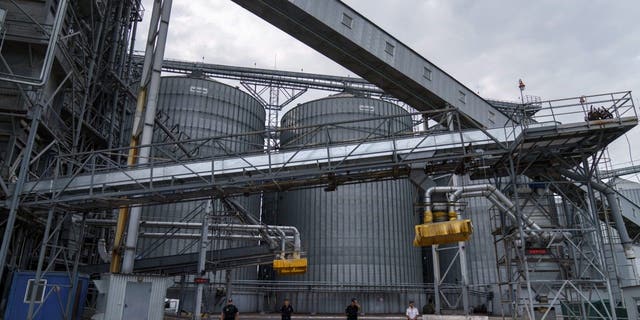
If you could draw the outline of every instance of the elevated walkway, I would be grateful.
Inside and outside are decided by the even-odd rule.
[[[407,176],[413,170],[423,170],[430,174],[445,174],[463,170],[473,173],[507,175],[510,159],[517,164],[516,170],[520,173],[533,168],[544,169],[551,166],[571,168],[581,163],[584,157],[596,153],[638,123],[630,93],[594,95],[592,99],[606,96],[613,112],[613,118],[585,121],[587,114],[582,110],[577,97],[540,103],[543,107],[530,124],[494,129],[461,129],[453,132],[434,129],[417,133],[402,133],[383,139],[366,139],[318,145],[285,145],[280,149],[267,152],[240,154],[227,151],[224,146],[230,140],[239,140],[237,136],[224,136],[180,142],[192,144],[213,146],[225,152],[221,156],[185,161],[174,159],[165,149],[176,142],[147,146],[155,156],[148,164],[124,168],[112,161],[113,154],[125,154],[129,149],[116,149],[69,155],[73,159],[83,159],[73,173],[63,177],[33,179],[26,183],[22,191],[22,206],[45,209],[52,205],[62,205],[69,209],[84,211],[135,204],[147,204],[200,199],[213,195],[226,196],[268,191],[279,191],[318,185],[338,185]],[[332,127],[344,123],[333,123],[313,128],[314,134],[324,134]],[[383,125],[395,117],[374,118]],[[437,113],[457,114],[457,109],[430,112]],[[301,128],[282,128],[280,133]],[[14,185],[9,185],[10,194]]]
[[[175,159],[165,150],[175,142],[147,146],[155,156],[145,165],[126,167],[113,162],[113,154],[125,154],[129,149],[116,149],[69,155],[70,159],[83,159],[73,173],[63,177],[33,179],[25,184],[22,194],[22,206],[33,210],[59,204],[71,210],[83,211],[103,208],[114,208],[122,205],[149,204],[202,199],[213,195],[222,196],[237,195],[277,190],[284,190],[321,185],[339,185],[408,176],[412,170],[424,171],[428,174],[449,174],[458,170],[464,170],[473,174],[507,175],[511,160],[516,164],[516,170],[520,173],[533,168],[544,170],[550,166],[570,168],[580,164],[584,158],[601,150],[614,140],[635,126],[638,121],[629,91],[593,96],[589,99],[603,99],[611,109],[613,118],[586,121],[587,114],[577,97],[543,102],[542,108],[529,124],[495,129],[461,129],[452,132],[433,129],[417,133],[401,133],[384,139],[373,138],[318,145],[287,145],[277,150],[245,154],[227,152],[220,156],[184,161]],[[208,145],[226,151],[224,147],[227,140],[239,140],[237,136],[221,136],[207,139],[182,141],[189,144]],[[327,129],[344,123],[333,123],[313,128],[314,134],[326,134]],[[448,109],[428,113],[444,113],[456,116],[458,110]],[[383,125],[394,117],[374,118]],[[59,160],[69,162],[63,155]],[[12,193],[14,185],[10,185],[8,190]]]

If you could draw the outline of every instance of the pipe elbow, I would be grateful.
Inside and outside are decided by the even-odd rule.
[[[97,247],[98,253],[103,262],[108,263],[112,262],[111,261],[111,255],[106,248],[106,243],[105,239],[100,239],[99,238]]]

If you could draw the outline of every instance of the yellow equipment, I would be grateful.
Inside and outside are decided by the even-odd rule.
[[[414,246],[429,246],[437,244],[455,243],[461,241],[468,241],[473,231],[472,223],[470,219],[461,220],[457,220],[455,212],[449,212],[449,221],[439,222],[433,223],[433,216],[443,216],[443,213],[437,212],[434,214],[427,210],[424,215],[424,223],[415,226],[415,237],[413,242]]]
[[[291,275],[304,274],[307,270],[308,262],[306,258],[298,258],[296,259],[278,259],[273,261],[273,267],[276,272],[281,275]]]

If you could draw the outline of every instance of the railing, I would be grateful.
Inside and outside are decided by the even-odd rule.
[[[23,193],[32,195],[33,204],[51,201],[84,201],[98,195],[112,200],[111,204],[127,202],[128,195],[151,201],[150,194],[173,196],[178,193],[195,199],[208,190],[215,193],[238,194],[273,188],[291,188],[350,183],[392,178],[407,172],[410,164],[426,165],[432,174],[445,174],[460,166],[460,160],[475,158],[498,160],[524,139],[523,130],[530,128],[541,128],[540,134],[553,136],[552,131],[562,125],[561,120],[571,122],[567,132],[581,131],[624,123],[626,129],[637,120],[629,92],[586,97],[598,101],[610,101],[610,111],[615,117],[611,119],[584,121],[583,99],[563,99],[544,102],[536,121],[526,124],[490,129],[465,129],[460,127],[453,131],[438,127],[415,133],[411,128],[411,117],[417,115],[433,119],[442,119],[447,116],[453,119],[460,115],[455,108],[364,119],[301,127],[299,123],[290,123],[276,131],[285,143],[277,150],[264,150],[264,131],[241,133],[198,139],[165,142],[136,147],[137,151],[143,148],[150,148],[148,163],[126,166],[126,160],[130,147],[60,155],[51,163],[50,174],[28,182]],[[351,129],[353,140],[332,139],[332,132]],[[177,150],[181,149],[202,151],[186,160]],[[58,200],[63,193],[71,200]],[[564,108],[571,112],[558,112]]]
[[[62,177],[82,173],[98,174],[102,172],[143,167],[150,167],[187,162],[182,156],[174,151],[178,148],[198,149],[202,151],[187,160],[190,162],[221,159],[232,157],[245,157],[268,153],[263,147],[263,131],[224,135],[207,138],[165,142],[136,147],[134,149],[150,148],[150,156],[146,164],[127,166],[125,159],[131,148],[127,147],[79,153],[57,155],[59,164],[66,164],[66,168],[72,170],[57,177]],[[439,111],[433,111],[382,117],[374,117],[352,121],[333,122],[329,124],[283,128],[277,130],[278,136],[282,137],[288,135],[294,137],[278,149],[270,152],[275,155],[285,151],[293,151],[314,148],[327,148],[348,144],[361,144],[378,141],[384,141],[423,136],[425,140],[433,134],[444,133],[435,129],[416,133],[412,131],[411,116],[427,114],[431,116],[456,111],[454,109]],[[465,152],[462,148],[470,143],[492,142],[504,142],[509,137],[514,138],[522,131],[518,128],[506,128],[494,129],[490,132],[485,130],[474,130],[460,131],[456,140],[433,139],[433,149],[460,148],[461,153]],[[352,131],[357,138],[335,141],[322,140],[335,129]],[[406,119],[406,131],[399,127],[396,122]],[[360,124],[367,124],[370,129],[354,128]],[[409,151],[399,147],[394,151]],[[294,164],[296,160],[292,159],[289,164]],[[450,136],[455,134],[449,131]],[[119,155],[120,161],[116,160]]]
[[[540,110],[530,117],[532,121],[523,123],[526,126],[555,125],[557,126],[569,123],[579,123],[584,122],[588,125],[599,125],[598,121],[605,120],[618,121],[626,117],[637,117],[637,113],[632,98],[631,91],[617,92],[575,97],[539,102]]]

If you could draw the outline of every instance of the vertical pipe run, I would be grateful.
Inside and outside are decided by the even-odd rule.
[[[151,79],[149,84],[143,131],[140,143],[142,145],[149,145],[152,141],[158,95],[160,84],[161,68],[165,49],[172,4],[172,0],[165,0],[162,4],[157,0],[154,4],[154,6],[162,5],[160,20],[160,24],[157,36],[156,46],[153,58],[153,65],[151,71]],[[141,207],[137,206],[130,210],[127,236],[125,242],[125,248],[122,269],[122,273],[132,273],[134,265],[136,245],[137,246],[139,222],[141,214]],[[150,147],[143,147],[139,149],[138,164],[149,163]]]
[[[468,289],[469,285],[467,265],[466,252],[466,247],[464,241],[458,241],[459,261],[462,280],[462,294],[463,306],[465,315],[468,315],[470,312],[469,301],[469,294]],[[456,219],[460,220],[460,211],[455,204],[457,197],[458,199],[464,190],[461,188],[457,190],[450,195],[449,212],[449,219]],[[462,187],[461,184],[462,178],[458,175],[454,175],[452,181],[453,179],[453,185],[457,187]]]
[[[213,201],[209,200],[206,206],[206,208],[203,214],[201,233],[200,244],[200,249],[197,272],[199,277],[203,276],[205,272],[206,256],[207,249],[209,244],[208,236],[209,222],[209,218],[213,211],[212,202]],[[202,300],[204,285],[203,283],[198,283],[196,291],[195,304],[194,318],[197,320],[201,320],[201,313]]]
[[[149,82],[149,71],[154,60],[156,33],[162,9],[161,0],[155,0],[152,12],[145,51],[145,56],[140,86],[136,103],[136,108],[134,116],[132,135],[130,141],[127,162],[128,166],[132,166],[136,163],[139,152],[139,126],[147,97],[147,86]],[[119,208],[118,219],[114,239],[114,247],[112,251],[112,256],[110,268],[110,273],[119,273],[121,270],[121,264],[123,253],[123,241],[126,225],[129,220],[130,208],[125,206]],[[130,52],[133,52],[134,45],[132,41]],[[125,109],[127,108],[123,108],[123,116]]]

